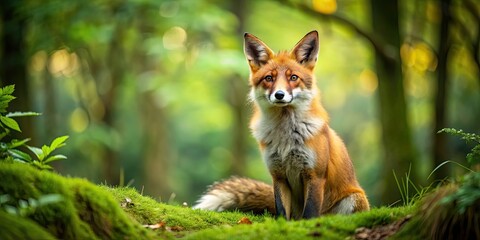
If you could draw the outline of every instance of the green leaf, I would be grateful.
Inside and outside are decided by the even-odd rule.
[[[15,130],[19,132],[21,132],[21,131],[17,122],[13,119],[8,117],[0,116],[0,121],[4,124],[11,129]]]
[[[36,147],[28,146],[26,147],[35,154],[38,160],[43,160],[44,156],[42,149]]]
[[[50,146],[50,147],[52,150],[52,151],[65,145],[65,143],[64,142],[70,137],[66,135],[64,136],[58,137],[53,140]]]
[[[48,146],[44,145],[42,146],[43,158],[44,158],[50,155],[50,154],[53,150]],[[41,160],[43,160],[42,158]]]
[[[0,96],[0,111],[3,113],[7,112],[6,110],[10,102],[16,98],[13,96],[8,95],[6,96]]]
[[[19,215],[19,210],[18,212],[17,208],[14,207],[9,205],[5,205],[4,208],[5,211],[10,214],[15,215]]]
[[[23,145],[32,139],[28,138],[27,139],[21,140],[14,139],[9,143],[7,145],[8,148],[11,149],[16,148]]]
[[[0,206],[3,204],[7,203],[10,199],[10,196],[7,194],[2,194],[4,195],[0,195]]]
[[[38,161],[33,161],[31,164],[39,169],[43,170],[45,169],[49,170],[53,168],[48,165]]]
[[[5,128],[4,127],[5,132],[0,133],[0,139],[2,139],[10,133],[10,130]]]
[[[59,154],[60,155],[56,155],[48,157],[47,159],[42,162],[45,164],[47,164],[54,161],[67,159],[67,157],[63,155]]]
[[[1,88],[0,93],[0,95],[9,95],[13,93],[15,89],[15,85],[11,84],[13,85],[4,86],[6,87]]]
[[[45,194],[47,195],[42,195],[37,201],[38,205],[41,206],[48,204],[55,203],[63,200],[63,196],[59,194]]]
[[[40,168],[42,170],[52,170],[53,168],[51,166],[44,164],[42,164]]]
[[[6,113],[6,117],[18,117],[33,116],[37,116],[41,115],[41,113],[33,112],[11,112],[7,114]]]
[[[20,160],[26,162],[32,162],[32,159],[30,155],[26,153],[16,149],[9,149],[8,152],[14,159]]]

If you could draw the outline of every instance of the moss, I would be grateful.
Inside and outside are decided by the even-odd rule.
[[[153,237],[154,235],[124,213],[112,196],[99,187],[92,184],[85,180],[79,179],[62,177],[54,173],[37,170],[25,164],[0,163],[0,173],[2,180],[0,184],[0,193],[9,195],[12,200],[8,203],[15,206],[19,200],[38,199],[45,194],[58,194],[62,196],[61,201],[37,207],[33,213],[29,214],[28,218],[36,222],[54,236],[63,239],[115,239],[128,238],[139,239]]]
[[[29,219],[13,215],[0,211],[0,239],[5,240],[30,239],[42,239],[46,240],[55,239],[52,235],[33,221]]]
[[[135,219],[143,224],[153,224],[161,222],[165,223],[169,227],[179,227],[185,231],[193,231],[218,226],[235,226],[241,218],[246,217],[255,222],[262,222],[269,218],[265,216],[255,216],[251,214],[236,212],[225,212],[221,213],[209,211],[193,210],[188,207],[174,206],[160,203],[148,197],[140,195],[135,189],[129,188],[116,188],[102,187],[107,191],[111,192],[118,202],[123,202],[124,210]]]
[[[369,211],[346,216],[344,215],[332,215],[310,220],[296,221],[291,221],[267,219],[265,222],[255,223],[251,225],[244,225],[235,227],[223,226],[197,232],[190,235],[186,239],[301,239],[316,238],[320,237],[326,239],[344,239],[353,235],[356,229],[360,227],[371,227],[375,225],[381,225],[390,223],[405,216],[411,212],[412,208],[380,208]]]
[[[326,216],[317,219],[297,221],[286,221],[282,219],[275,220],[268,215],[260,216],[237,212],[226,212],[220,213],[208,211],[196,210],[186,207],[163,204],[140,194],[133,188],[112,188],[105,186],[96,186],[83,179],[71,178],[66,178],[50,172],[37,170],[25,164],[14,164],[0,163],[0,174],[3,178],[0,182],[0,194],[8,194],[13,200],[7,204],[14,205],[20,200],[32,198],[37,199],[46,194],[56,193],[63,197],[62,201],[53,203],[39,207],[24,220],[42,229],[54,237],[64,239],[150,239],[184,237],[188,239],[304,239],[322,237],[326,239],[343,239],[353,236],[356,228],[387,224],[399,219],[412,212],[412,208],[380,208],[347,216],[338,215]],[[159,224],[160,228],[155,231],[144,228],[142,224]],[[246,217],[254,224],[237,224],[241,219]],[[16,236],[13,229],[11,235],[17,239],[24,238]],[[15,229],[22,229],[23,225],[19,224]],[[6,233],[9,238],[11,233]]]

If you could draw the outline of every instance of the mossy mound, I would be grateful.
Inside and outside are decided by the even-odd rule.
[[[62,177],[54,173],[35,169],[26,164],[6,163],[0,163],[0,195],[8,195],[10,199],[7,204],[19,208],[19,201],[31,199],[38,199],[47,194],[59,194],[62,198],[57,202],[36,207],[33,212],[29,213],[26,217],[40,226],[56,238],[65,239],[145,239],[155,237],[154,233],[144,228],[137,222],[129,217],[120,207],[118,202],[114,200],[112,196],[99,187],[83,179],[69,178]],[[14,236],[9,235],[17,233],[15,224],[11,224],[10,231],[1,231],[1,239],[7,238],[24,239],[24,235]]]
[[[19,200],[38,199],[48,194],[60,194],[62,200],[37,207],[24,217],[14,216],[0,211],[0,239],[27,239],[32,238],[23,230],[27,228],[36,236],[43,239],[55,238],[64,239],[159,239],[184,237],[188,239],[304,239],[322,237],[326,239],[343,239],[354,236],[356,228],[389,224],[411,213],[413,208],[381,208],[348,216],[336,215],[309,220],[295,221],[276,220],[268,215],[260,216],[237,212],[225,212],[219,213],[210,211],[194,210],[188,207],[167,205],[140,194],[133,188],[112,188],[105,186],[97,186],[82,179],[61,177],[57,174],[45,171],[40,171],[24,164],[0,163],[0,195],[7,195],[11,198],[6,204],[18,207]],[[141,225],[148,225],[155,230],[146,228]]]
[[[15,216],[4,212],[0,211],[0,239],[5,240],[30,239],[41,239],[46,240],[55,239],[51,234],[41,227],[35,222],[29,219]]]

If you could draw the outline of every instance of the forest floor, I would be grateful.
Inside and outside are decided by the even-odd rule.
[[[193,210],[189,207],[168,205],[142,195],[132,188],[115,188],[95,185],[83,179],[69,178],[47,171],[40,171],[25,164],[0,163],[0,199],[0,235],[0,239],[29,239],[40,236],[44,239],[170,239],[178,238],[193,239],[313,239],[317,238],[332,239],[384,239],[393,235],[393,238],[406,239],[419,238],[412,234],[394,234],[408,224],[415,211],[415,207],[374,208],[370,211],[348,215],[329,215],[309,220],[289,221],[282,219],[275,219],[266,214],[261,216],[237,212],[217,212],[198,210]],[[49,196],[50,201],[43,201],[45,196]]]
[[[327,239],[384,239],[396,233],[411,217],[414,207],[375,208],[370,211],[351,215],[330,215],[310,220],[292,221],[287,221],[283,219],[275,219],[268,215],[258,216],[237,212],[224,212],[220,213],[200,210],[193,210],[188,207],[174,206],[159,203],[148,197],[142,196],[134,189],[126,188],[106,188],[114,197],[125,211],[137,221],[160,233],[188,239],[308,239],[321,237]]]

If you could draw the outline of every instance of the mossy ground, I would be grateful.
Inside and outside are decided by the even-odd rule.
[[[390,223],[411,213],[413,209],[409,207],[395,208],[378,208],[367,212],[346,216],[336,215],[301,221],[287,221],[283,219],[275,219],[268,215],[260,216],[237,212],[228,212],[220,213],[208,211],[194,210],[187,207],[167,205],[140,194],[133,188],[112,188],[105,186],[97,186],[82,179],[66,178],[50,172],[39,171],[25,164],[14,164],[0,163],[0,195],[7,194],[14,200],[8,203],[13,206],[18,200],[32,198],[37,199],[46,194],[56,193],[62,195],[63,199],[58,202],[39,207],[31,214],[25,217],[9,216],[17,219],[14,224],[7,225],[0,221],[0,227],[8,227],[11,231],[0,231],[0,239],[22,239],[25,235],[13,235],[19,233],[18,229],[23,229],[23,223],[33,225],[43,234],[63,239],[159,239],[183,237],[189,239],[305,239],[321,237],[327,239],[344,239],[352,236],[358,227],[369,227]],[[247,218],[253,224],[241,224],[237,223],[243,218]],[[153,225],[159,224],[156,230],[148,229],[141,225]],[[0,217],[6,214],[0,210]]]
[[[139,223],[132,221],[110,194],[86,180],[74,178],[66,178],[50,172],[38,170],[26,164],[0,163],[0,195],[8,195],[11,200],[6,204],[17,207],[20,200],[38,199],[47,194],[59,194],[62,199],[56,202],[37,207],[27,217],[55,237],[62,239],[142,239],[154,237],[153,233],[142,227]],[[0,239],[4,239],[4,231],[0,231]],[[17,239],[21,239],[20,235]]]
[[[390,223],[403,217],[410,213],[411,208],[379,208],[366,212],[347,216],[337,215],[326,216],[316,219],[297,221],[287,221],[283,219],[273,219],[269,218],[262,222],[255,222],[251,225],[244,225],[232,227],[228,226],[222,226],[196,232],[188,236],[187,239],[311,239],[320,237],[326,239],[345,239],[354,235],[356,229],[360,227],[371,227],[377,225],[381,225]]]

